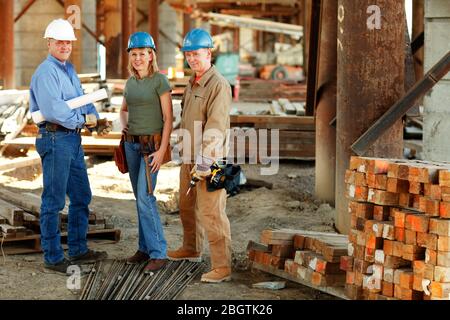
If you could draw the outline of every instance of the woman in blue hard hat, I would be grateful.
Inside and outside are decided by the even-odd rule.
[[[129,61],[128,68],[130,76],[126,83],[124,91],[124,98],[120,114],[120,118],[125,138],[125,150],[131,183],[136,200],[139,230],[139,240],[137,253],[127,259],[127,263],[133,264],[149,261],[145,268],[145,273],[157,271],[162,268],[166,262],[167,247],[154,193],[156,185],[158,172],[162,164],[168,161],[167,156],[170,152],[170,139],[173,117],[170,85],[166,76],[160,73],[158,67],[156,59],[156,48],[152,37],[147,32],[136,32],[130,36],[128,44]]]

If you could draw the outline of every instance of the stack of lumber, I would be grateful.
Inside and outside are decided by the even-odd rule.
[[[35,252],[40,252],[40,222],[39,218],[41,201],[40,197],[33,194],[25,193],[15,193],[5,189],[0,189],[0,237],[4,243],[2,245],[4,252],[9,254]],[[102,234],[103,238],[107,237],[112,239],[117,242],[120,237],[120,230],[114,229],[114,225],[110,223],[103,217],[91,211],[89,215],[88,230],[88,236],[95,238],[95,235]],[[68,215],[68,207],[66,206],[62,211],[60,215],[60,224],[61,236],[65,239],[67,231]]]
[[[266,266],[282,270],[289,275],[289,279],[297,280],[301,283],[315,288],[326,287],[344,287],[346,273],[340,269],[340,261],[341,257],[347,255],[348,240],[346,235],[300,230],[280,229],[278,230],[263,230],[261,237],[261,244],[249,246],[248,253],[248,257],[254,264]]]
[[[271,115],[282,115],[280,116],[291,115],[304,116],[305,114],[305,103],[299,102],[292,102],[285,98],[281,98],[277,100],[272,100],[270,108]]]
[[[314,117],[255,115],[230,115],[231,126],[230,135],[230,157],[258,158],[259,162],[261,158],[276,157],[287,159],[302,159],[309,160],[314,158],[315,154],[315,128]]]
[[[433,300],[450,299],[450,164],[413,160],[409,161],[405,160],[357,157],[351,157],[350,167],[345,176],[347,196],[350,200],[348,209],[351,216],[351,229],[349,233],[349,241],[348,256],[341,259],[342,269],[347,271],[346,290],[349,297],[353,299],[372,299]]]
[[[255,101],[265,102],[281,98],[285,98],[291,101],[306,101],[306,84],[293,81],[265,80],[257,79],[240,79],[240,86],[239,97],[240,101],[250,101],[257,102]]]
[[[108,155],[114,155],[114,149],[119,146],[120,138],[107,138],[107,136],[100,138],[96,138],[93,136],[82,136],[82,144],[85,154]],[[6,141],[2,141],[0,145],[11,145],[24,148],[35,148],[35,137],[21,137],[13,139]]]

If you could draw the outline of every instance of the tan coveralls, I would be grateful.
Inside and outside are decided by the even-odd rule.
[[[211,192],[207,192],[205,180],[199,181],[186,197],[191,177],[190,173],[197,155],[201,150],[204,156],[211,158],[218,159],[225,157],[228,149],[227,131],[230,127],[231,88],[227,80],[219,73],[215,67],[211,66],[209,70],[205,72],[198,82],[194,83],[195,74],[190,80],[185,90],[182,101],[182,107],[181,128],[187,130],[190,134],[191,152],[189,157],[189,151],[183,151],[184,160],[180,172],[180,217],[182,222],[184,234],[183,249],[195,252],[202,252],[202,248],[205,230],[209,242],[212,268],[231,267],[231,240],[230,225],[225,211],[226,205],[226,190],[222,189]],[[195,122],[197,122],[197,131],[201,124],[202,134],[194,132]],[[218,148],[214,150],[213,146]]]

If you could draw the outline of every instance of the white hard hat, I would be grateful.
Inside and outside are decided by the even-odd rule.
[[[46,28],[44,38],[49,39],[47,38],[52,38],[58,40],[65,40],[72,41],[77,40],[75,36],[74,30],[72,26],[69,21],[62,19],[56,19],[51,22]]]

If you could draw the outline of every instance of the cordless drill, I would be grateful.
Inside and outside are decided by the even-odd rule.
[[[197,182],[201,180],[200,179],[197,175],[193,174],[191,175],[191,179],[189,187],[186,194],[187,195],[189,194],[192,188],[194,188]]]
[[[193,187],[194,188],[197,182],[201,180],[201,179],[195,172],[191,174],[191,179],[189,187],[186,194],[187,196]],[[214,163],[209,167],[208,164],[205,164],[203,163],[196,166],[200,166],[202,170],[207,171],[208,167],[212,170]]]

